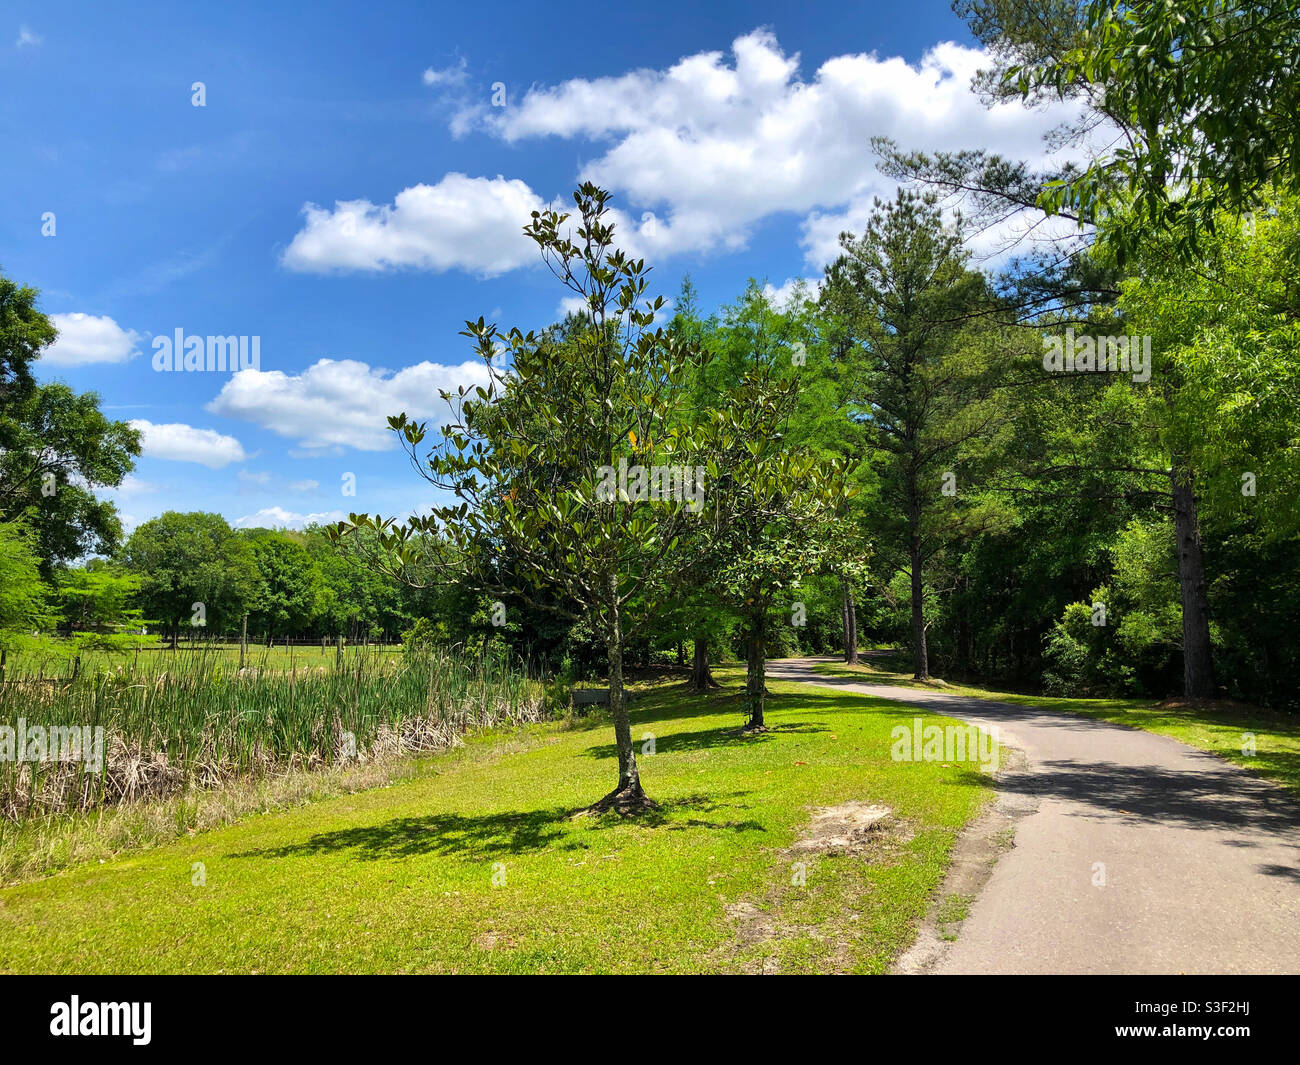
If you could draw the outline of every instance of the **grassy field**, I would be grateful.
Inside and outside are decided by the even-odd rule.
[[[643,782],[662,810],[646,820],[572,815],[608,790],[616,774],[610,726],[595,718],[476,735],[455,751],[423,758],[413,779],[268,815],[0,891],[0,972],[539,972],[882,971],[911,940],[939,885],[954,838],[990,796],[989,781],[964,765],[891,762],[889,730],[915,717],[915,708],[804,686],[774,684],[768,717],[771,733],[742,737],[738,671],[723,669],[724,691],[699,697],[675,685],[654,687],[633,705],[634,735],[642,751]],[[894,813],[859,854],[792,851],[816,810],[851,800],[887,805]]]
[[[81,658],[81,673],[133,668],[154,671],[187,667],[197,659],[204,659],[228,669],[239,669],[240,651],[238,643],[179,643],[176,650],[154,638],[141,638],[139,647],[116,651],[97,649],[80,650],[70,641],[47,637],[28,641],[23,650],[10,650],[6,656],[6,668],[11,676],[40,676],[66,679],[73,675],[75,658]],[[333,665],[340,658],[333,643],[323,649],[318,644],[306,646],[272,645],[249,641],[244,662],[246,668],[276,672]],[[386,660],[397,661],[401,655],[401,645],[349,644],[343,648],[342,659],[349,661],[361,656],[372,658],[382,654]]]
[[[1300,795],[1300,719],[1252,706],[1227,702],[1192,707],[1173,699],[1154,704],[1150,699],[1073,698],[1005,692],[941,682],[926,684],[912,679],[911,670],[898,655],[886,655],[851,666],[840,663],[819,663],[816,670],[831,676],[850,676],[871,682],[947,692],[1082,715],[1168,736],[1248,769]],[[1245,736],[1254,736],[1254,754],[1242,753]]]

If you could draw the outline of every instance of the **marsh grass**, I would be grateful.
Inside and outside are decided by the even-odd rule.
[[[20,826],[32,820],[196,794],[236,781],[384,760],[406,753],[446,749],[471,729],[536,721],[545,713],[542,687],[505,662],[438,648],[401,655],[353,649],[342,661],[305,658],[302,665],[238,668],[220,651],[136,658],[53,683],[11,658],[0,693],[0,725],[48,728],[73,726],[104,729],[104,758],[101,772],[81,760],[25,761],[22,752],[0,761],[0,826]]]

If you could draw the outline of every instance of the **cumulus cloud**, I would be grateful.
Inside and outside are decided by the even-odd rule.
[[[128,424],[142,433],[142,453],[144,457],[198,463],[212,469],[219,469],[232,463],[246,461],[248,456],[237,439],[210,429],[200,429],[181,423],[158,424],[137,418]]]
[[[253,514],[237,518],[232,525],[237,528],[280,528],[301,529],[310,524],[316,523],[323,524],[343,520],[347,515],[342,511],[336,510],[307,514],[301,514],[286,510],[278,505],[259,510]]]
[[[419,184],[400,191],[391,205],[376,205],[366,200],[337,201],[332,210],[308,203],[303,210],[306,221],[282,255],[284,265],[296,271],[325,272],[349,270],[378,272],[392,269],[412,268],[439,272],[457,268],[488,278],[536,260],[536,246],[521,232],[533,212],[546,206],[525,182],[498,177],[491,179],[450,172],[435,185]]]
[[[28,26],[24,25],[19,28],[18,36],[15,43],[15,47],[19,48],[28,47],[34,47],[40,45],[43,41],[43,37],[32,30]]]
[[[96,316],[78,312],[50,315],[50,320],[58,331],[58,336],[54,343],[42,353],[41,358],[44,364],[63,366],[77,366],[98,363],[122,363],[138,354],[138,344],[141,338],[135,331],[124,329],[109,316]]]
[[[387,424],[387,417],[404,411],[414,419],[431,419],[435,429],[449,409],[439,396],[440,390],[455,391],[458,386],[488,385],[486,366],[473,360],[452,367],[425,361],[395,372],[354,360],[321,359],[297,375],[278,371],[242,370],[230,377],[207,409],[213,413],[249,421],[298,442],[300,447],[316,451],[347,446],[368,452],[394,448],[394,436]]]
[[[549,137],[590,142],[596,153],[578,175],[615,191],[619,208],[611,211],[620,245],[631,254],[656,261],[671,255],[744,249],[758,224],[782,214],[799,218],[806,265],[817,270],[837,256],[840,230],[859,231],[875,197],[891,198],[896,184],[878,170],[870,139],[879,134],[927,151],[979,148],[1018,159],[1045,161],[1044,134],[1078,115],[1074,105],[1029,109],[1010,101],[988,110],[970,88],[971,77],[990,61],[986,51],[949,42],[934,45],[916,63],[866,52],[833,56],[805,77],[797,54],[786,56],[773,32],[761,29],[736,38],[729,52],[711,51],[686,56],[670,67],[533,87],[507,109],[467,103],[448,120],[454,135],[478,128],[509,143]],[[536,249],[520,234],[532,211],[555,205],[567,210],[568,200],[549,201],[523,181],[449,173],[434,185],[420,184],[399,191],[390,205],[361,200],[337,201],[332,209],[306,204],[305,223],[282,256],[286,267],[304,271],[463,270],[487,277],[537,262]],[[431,86],[452,86],[464,68],[426,71]]]
[[[642,217],[634,238],[644,251],[664,253],[743,247],[754,224],[781,211],[805,215],[803,241],[808,264],[819,267],[835,256],[840,228],[853,228],[869,210],[874,195],[890,196],[894,183],[879,172],[869,143],[876,134],[930,150],[981,148],[1019,158],[1043,158],[1043,134],[1074,114],[1063,107],[1031,110],[1011,101],[987,110],[970,88],[971,76],[990,59],[985,51],[952,43],[934,45],[916,64],[861,52],[827,59],[807,81],[799,77],[799,56],[786,56],[771,31],[757,30],[734,40],[730,61],[718,50],[689,56],[664,71],[640,70],[613,77],[568,80],[556,86],[530,89],[516,107],[482,113],[479,122],[508,142],[550,136],[606,142],[610,146],[584,168],[582,176],[619,191],[630,203],[663,210],[664,218]]]

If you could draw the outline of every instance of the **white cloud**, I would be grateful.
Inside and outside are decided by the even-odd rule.
[[[764,295],[772,306],[778,309],[784,309],[798,292],[802,291],[804,298],[816,301],[820,292],[823,278],[815,277],[805,278],[796,277],[788,279],[778,287],[765,283],[763,289]]]
[[[300,529],[311,523],[325,523],[343,520],[347,515],[342,511],[337,510],[308,514],[301,514],[286,510],[278,506],[272,506],[236,519],[232,524],[237,528],[287,528]]]
[[[283,253],[282,262],[292,270],[314,272],[345,270],[381,271],[403,267],[442,272],[456,267],[487,278],[537,260],[536,245],[521,232],[534,211],[546,206],[527,184],[518,180],[475,178],[450,172],[435,185],[420,184],[400,191],[391,205],[375,205],[366,200],[338,201],[332,210],[309,203],[303,207],[306,222]]]
[[[31,46],[32,47],[40,45],[43,41],[43,37],[32,30],[28,26],[24,25],[19,28],[18,36],[15,43],[15,47],[19,48]]]
[[[50,320],[58,331],[58,336],[54,343],[42,353],[41,358],[44,364],[63,366],[76,366],[97,363],[119,363],[127,361],[138,353],[139,334],[132,330],[123,329],[110,317],[78,313],[50,314]]]
[[[461,57],[456,65],[442,69],[426,68],[422,76],[423,83],[427,86],[434,87],[438,86],[457,87],[463,85],[467,79],[468,71],[468,65],[465,58]]]
[[[318,454],[345,446],[365,451],[380,451],[395,447],[394,435],[387,425],[387,417],[403,412],[418,420],[430,419],[435,430],[449,410],[438,394],[441,389],[453,391],[459,386],[488,385],[488,374],[482,362],[468,361],[453,367],[425,361],[394,372],[354,360],[321,359],[299,374],[287,374],[281,371],[242,370],[230,377],[207,409],[216,414],[245,420],[297,441],[300,447]]]
[[[237,478],[243,482],[260,486],[264,486],[269,484],[271,479],[270,473],[265,471],[254,472],[242,469],[237,472]]]
[[[1042,135],[1074,113],[1061,108],[1030,110],[1011,102],[987,110],[969,87],[972,75],[989,60],[986,52],[952,43],[934,45],[917,64],[873,54],[846,54],[826,60],[807,81],[799,77],[799,56],[785,56],[771,31],[757,30],[733,41],[731,62],[719,51],[687,56],[665,71],[641,70],[614,77],[574,79],[555,86],[530,89],[516,107],[479,113],[478,121],[508,142],[550,135],[606,142],[610,146],[584,168],[582,175],[622,194],[626,202],[664,210],[663,219],[642,213],[639,226],[624,216],[621,231],[643,255],[743,247],[754,224],[781,211],[805,215],[803,243],[809,265],[819,267],[835,256],[839,227],[862,219],[875,195],[889,196],[895,184],[879,172],[869,141],[876,135],[891,136],[902,145],[934,150],[980,148],[1018,158],[1043,158]]]
[[[859,232],[875,197],[891,198],[896,184],[879,171],[870,138],[879,134],[927,151],[978,148],[1017,159],[1045,162],[1044,134],[1077,115],[1073,105],[1030,109],[1011,101],[988,110],[969,86],[974,73],[990,62],[986,51],[949,42],[937,44],[913,64],[899,58],[857,52],[831,57],[804,79],[798,55],[786,56],[772,32],[759,29],[735,39],[729,55],[717,50],[686,56],[670,67],[532,88],[507,109],[467,103],[449,119],[454,135],[479,127],[511,143],[539,137],[582,139],[600,146],[579,176],[615,191],[620,206],[609,213],[624,251],[656,261],[676,253],[744,249],[755,226],[775,216],[792,214],[803,222],[801,242],[808,266],[817,270],[837,256],[840,229]],[[569,209],[568,199],[549,201],[523,181],[448,173],[435,184],[417,184],[399,191],[390,205],[361,199],[304,207],[305,223],[282,255],[285,266],[302,271],[464,270],[486,277],[538,262],[536,248],[520,233],[534,209]],[[449,85],[463,73],[464,64],[425,73],[430,85]]]
[[[296,493],[307,493],[312,492],[319,488],[319,481],[312,479],[290,481],[289,490]]]
[[[130,421],[130,426],[141,431],[143,457],[198,463],[212,469],[218,469],[235,462],[246,461],[248,457],[238,440],[210,429],[201,429],[180,423],[157,424],[146,420],[139,419]]]

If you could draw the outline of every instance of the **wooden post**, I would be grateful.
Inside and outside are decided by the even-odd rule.
[[[247,649],[247,623],[248,615],[245,613],[242,620],[242,630],[240,648],[240,671],[245,668]]]

